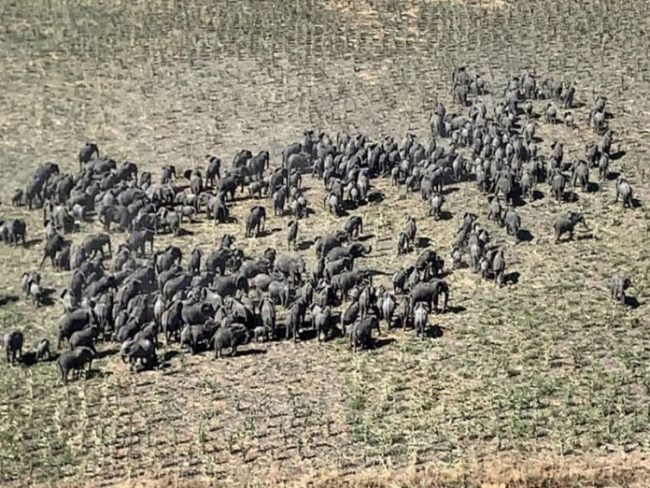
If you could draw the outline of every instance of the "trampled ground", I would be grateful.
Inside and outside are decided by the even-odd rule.
[[[570,1],[518,2],[405,1],[335,2],[316,0],[256,2],[104,2],[28,0],[0,5],[1,18],[0,176],[3,204],[42,161],[53,160],[73,172],[79,147],[87,140],[97,140],[103,152],[153,170],[165,164],[202,167],[209,151],[228,161],[240,148],[269,149],[275,166],[282,146],[297,139],[305,128],[368,132],[373,138],[410,131],[426,138],[428,114],[438,97],[456,111],[449,98],[451,68],[461,63],[482,74],[492,89],[501,90],[506,78],[532,68],[540,75],[577,81],[581,130],[542,129],[544,152],[554,138],[565,141],[571,155],[582,156],[583,143],[594,138],[582,119],[597,92],[609,95],[617,145],[627,153],[611,167],[629,178],[642,205],[630,212],[614,204],[614,181],[606,182],[602,190],[561,206],[546,197],[517,209],[533,240],[518,244],[486,220],[485,201],[470,182],[452,186],[446,200],[452,219],[436,222],[426,217],[426,204],[383,180],[372,180],[385,199],[359,208],[374,253],[361,264],[384,273],[376,279],[388,283],[392,273],[416,256],[395,257],[395,238],[408,212],[418,219],[418,234],[447,255],[460,212],[475,211],[506,250],[508,269],[517,282],[500,289],[463,270],[449,276],[455,312],[432,318],[444,334],[422,343],[410,332],[388,331],[375,351],[352,355],[344,341],[260,344],[245,347],[246,354],[220,362],[163,348],[164,367],[134,375],[112,354],[96,362],[94,377],[62,388],[54,364],[11,368],[0,361],[0,483],[19,486],[31,482],[106,485],[141,479],[156,484],[196,484],[211,478],[225,484],[323,483],[328,486],[377,483],[381,486],[509,482],[537,486],[645,484],[650,443],[649,309],[648,196],[648,24],[645,1],[592,2],[587,8]],[[0,329],[23,327],[30,350],[41,337],[55,338],[60,304],[36,310],[20,296],[20,274],[37,267],[42,251],[41,214],[3,205],[0,214],[27,218],[30,249],[0,248]],[[241,223],[217,227],[202,221],[178,241],[185,249],[213,247],[224,232],[235,233],[248,255],[272,245],[284,249],[288,218],[269,218],[270,236],[244,240]],[[321,184],[307,177],[308,198],[315,213],[300,225],[302,242],[342,225],[323,211]],[[551,224],[562,211],[584,211],[592,232],[570,244],[552,245]],[[604,279],[618,272],[631,275],[638,308],[623,308],[609,301]],[[67,277],[47,267],[43,282],[59,290]],[[240,221],[251,202],[241,199],[233,208]],[[315,252],[311,248],[301,251],[311,264]],[[98,226],[89,223],[75,239]]]

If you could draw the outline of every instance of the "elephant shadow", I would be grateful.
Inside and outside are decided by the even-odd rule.
[[[298,250],[303,251],[307,250],[314,244],[314,240],[301,240],[296,246]]]
[[[452,219],[453,218],[453,214],[451,212],[443,210],[443,211],[440,212],[439,216],[439,220],[447,221]]]
[[[518,283],[519,282],[520,274],[519,272],[512,272],[504,275],[503,281],[505,285],[513,285]]]
[[[15,295],[5,295],[7,296],[0,297],[0,306],[3,306],[7,304],[19,301],[19,297]]]
[[[610,154],[610,160],[614,161],[620,159],[625,156],[626,152],[627,151],[621,150],[617,151],[617,152]]]
[[[253,356],[267,354],[267,352],[265,349],[251,348],[246,348],[248,349],[238,350],[235,356],[238,357]]]
[[[24,247],[29,249],[43,242],[43,240],[39,238],[34,238],[36,239],[31,239],[26,241]]]
[[[102,379],[110,376],[114,373],[110,371],[101,370],[96,368],[93,368],[88,371],[86,371],[85,375],[85,379],[87,380],[91,379],[96,378]],[[141,372],[141,369],[137,370]]]
[[[600,186],[598,183],[589,181],[587,185],[587,193],[593,193],[597,192],[600,188]]]
[[[373,342],[373,345],[374,349],[380,349],[391,344],[395,342],[395,338],[375,338]]]
[[[625,299],[625,305],[630,308],[635,309],[637,309],[641,304],[636,297],[632,296],[626,296]]]
[[[578,202],[579,198],[578,194],[574,191],[565,191],[563,198],[564,201],[568,203],[573,203]]]
[[[642,202],[638,199],[633,197],[631,200],[631,205],[633,209],[639,208],[642,206]]]
[[[359,242],[364,242],[371,239],[375,237],[375,235],[373,234],[366,234],[368,235],[359,236],[356,240],[361,241]]]
[[[383,202],[385,198],[383,193],[380,191],[373,191],[375,192],[371,192],[367,195],[367,199],[369,203],[379,203]]]
[[[116,354],[120,352],[119,348],[108,348],[101,351],[98,351],[97,358],[100,359],[108,357]]]
[[[454,187],[449,186],[445,188],[444,188],[441,193],[443,195],[448,195],[456,192],[459,191],[459,188],[454,186]]]
[[[41,304],[44,306],[51,306],[55,304],[55,300],[51,297],[56,293],[56,289],[52,288],[44,288],[42,291]]]
[[[520,229],[518,233],[517,237],[520,242],[531,242],[534,238],[533,234],[528,230],[526,229]]]
[[[266,229],[262,230],[253,235],[252,237],[258,238],[262,238],[270,236],[274,231],[281,230],[279,229]]]
[[[466,307],[457,305],[453,306],[448,306],[447,308],[447,312],[450,313],[461,313],[466,311],[467,310]]]
[[[418,239],[417,237],[416,247],[420,248],[424,248],[430,246],[431,244],[431,239],[427,237],[419,237]]]
[[[369,275],[373,277],[376,276],[388,276],[391,274],[390,273],[380,270],[370,269],[367,271],[368,275]]]
[[[621,173],[616,171],[609,171],[607,175],[607,180],[610,181],[615,181],[619,177]]]
[[[539,200],[544,198],[545,194],[540,190],[533,190],[532,195],[532,200]]]
[[[184,227],[182,229],[181,227],[178,231],[177,237],[189,236],[193,236],[195,232]]]
[[[426,328],[424,333],[427,338],[439,338],[443,336],[443,330],[440,325],[435,324],[431,326]]]

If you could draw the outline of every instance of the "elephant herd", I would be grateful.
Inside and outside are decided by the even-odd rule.
[[[29,183],[14,193],[13,205],[42,209],[46,237],[40,267],[49,263],[57,270],[70,272],[66,287],[58,293],[64,312],[58,323],[57,350],[68,346],[56,359],[63,381],[90,369],[98,340],[119,342],[121,358],[132,368],[156,366],[162,341],[167,346],[174,343],[194,353],[210,348],[217,359],[252,341],[305,340],[310,329],[319,342],[345,336],[352,350],[371,347],[382,321],[389,327],[413,328],[424,339],[431,313],[449,313],[450,287],[445,277],[465,267],[500,286],[508,283],[506,248],[492,244],[491,236],[475,213],[467,212],[460,216],[449,267],[439,250],[423,248],[410,264],[392,274],[392,290],[372,282],[375,271],[364,267],[364,258],[373,255],[373,247],[364,243],[364,222],[360,215],[348,215],[336,231],[318,236],[314,241],[315,263],[310,270],[298,252],[300,227],[313,213],[301,180],[306,173],[322,183],[324,209],[338,219],[378,194],[371,180],[384,177],[425,201],[430,209],[423,218],[444,219],[448,185],[472,181],[486,198],[487,219],[495,222],[518,243],[526,227],[516,209],[523,201],[539,198],[538,185],[547,184],[556,200],[566,200],[568,186],[590,191],[589,171],[597,166],[601,179],[608,179],[614,132],[608,128],[603,96],[597,99],[588,121],[599,140],[586,146],[585,159],[566,160],[562,141],[554,141],[547,156],[539,149],[533,100],[546,100],[542,121],[558,123],[556,103],[568,111],[574,106],[575,87],[549,80],[538,83],[532,72],[509,81],[503,95],[489,109],[484,100],[488,92],[482,79],[461,67],[453,72],[453,99],[464,111],[452,114],[438,101],[431,116],[431,135],[423,144],[410,132],[399,142],[390,136],[374,142],[368,135],[305,131],[301,140],[284,148],[281,167],[271,168],[269,151],[240,150],[226,168],[218,156],[208,155],[206,168],[181,171],[169,165],[162,168],[159,180],[130,161],[119,164],[111,158],[101,158],[97,144],[88,142],[78,154],[79,173],[63,173],[55,162],[40,166]],[[183,227],[203,215],[216,226],[237,220],[231,211],[234,198],[252,201],[243,224],[245,239],[265,235],[267,219],[292,215],[287,225],[286,252],[269,247],[256,256],[244,254],[235,236],[225,233],[210,251],[196,248],[188,252],[175,245],[156,250],[155,237],[166,232],[182,241]],[[408,255],[418,248],[418,218],[408,214],[395,240],[396,255]],[[565,234],[572,240],[577,224],[587,227],[583,214],[573,212],[557,217],[552,230],[557,244]],[[0,240],[12,245],[25,242],[26,226],[21,219],[0,220]],[[22,357],[23,332],[16,329],[0,337],[11,364]],[[40,272],[24,273],[23,290],[36,306],[44,304]],[[68,236],[93,216],[103,225],[103,232],[89,234],[74,248]],[[612,298],[623,302],[631,282],[627,276],[615,276],[608,282]],[[619,176],[615,195],[626,207],[634,208],[631,185]],[[36,359],[51,359],[50,342],[44,338],[37,346]],[[114,247],[115,233],[125,235],[123,244]],[[273,213],[269,216],[262,202],[268,198]],[[278,307],[283,308],[283,321],[278,320]],[[564,123],[575,121],[565,114]]]

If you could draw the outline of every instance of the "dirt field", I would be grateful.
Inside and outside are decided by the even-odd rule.
[[[520,1],[290,1],[23,0],[1,3],[0,146],[1,216],[27,219],[29,249],[0,247],[0,329],[23,327],[29,351],[43,336],[55,340],[59,303],[35,311],[20,292],[20,273],[37,268],[42,254],[42,212],[9,207],[10,196],[44,161],[57,161],[63,170],[76,171],[78,150],[86,140],[97,140],[103,153],[153,171],[165,164],[202,167],[209,152],[229,162],[238,149],[271,150],[272,165],[278,165],[280,147],[298,139],[305,128],[368,132],[373,138],[410,131],[428,137],[428,116],[437,98],[456,111],[450,99],[451,69],[461,63],[482,74],[490,88],[501,91],[507,78],[527,70],[577,82],[579,131],[558,127],[542,129],[544,153],[553,139],[565,141],[570,156],[582,157],[584,142],[595,138],[583,120],[597,92],[608,95],[616,144],[627,154],[611,166],[629,179],[642,206],[631,211],[614,204],[614,181],[572,203],[557,204],[547,197],[517,209],[533,240],[516,245],[503,229],[486,222],[486,204],[471,182],[453,186],[445,207],[454,217],[438,222],[426,217],[426,203],[391,187],[388,180],[372,180],[385,199],[352,212],[363,216],[373,253],[362,265],[387,273],[376,278],[389,284],[391,274],[416,256],[395,257],[395,238],[407,213],[418,219],[418,235],[448,256],[460,212],[478,212],[496,242],[504,243],[512,284],[500,289],[465,270],[450,275],[452,313],[433,317],[444,334],[422,342],[412,332],[390,331],[373,351],[352,355],[344,340],[249,345],[240,356],[215,363],[209,355],[191,356],[175,347],[160,351],[165,360],[160,369],[132,375],[114,354],[97,361],[92,378],[62,387],[54,364],[10,367],[0,360],[0,483],[13,486],[41,483],[135,486],[261,485],[386,486],[593,486],[647,486],[650,448],[649,244],[650,24],[645,0],[595,0],[586,7],[570,0]],[[271,235],[255,240],[242,237],[249,200],[239,200],[232,209],[241,222],[216,227],[202,220],[178,241],[184,249],[211,249],[224,232],[234,233],[248,255],[273,245],[284,250],[288,217],[268,219]],[[322,183],[307,178],[307,196],[315,213],[300,225],[302,242],[342,226],[322,209]],[[579,209],[585,214],[593,236],[558,246],[552,244],[552,223],[562,212]],[[613,273],[628,273],[638,306],[625,308],[611,302],[603,284]],[[59,290],[68,277],[45,267],[43,282]],[[85,224],[76,241],[98,224]],[[314,249],[300,251],[311,265]],[[171,243],[170,237],[160,237],[156,247]],[[125,235],[114,235],[115,248]]]

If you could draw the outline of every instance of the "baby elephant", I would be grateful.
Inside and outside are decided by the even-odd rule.
[[[630,279],[626,276],[622,276],[616,275],[611,278],[608,282],[608,287],[611,294],[611,298],[620,301],[621,304],[625,304],[626,300],[626,296],[625,292],[631,285]]]
[[[0,337],[0,346],[4,347],[6,354],[7,361],[14,365],[17,359],[22,359],[23,333],[19,330],[13,330]]]
[[[46,339],[42,339],[38,344],[36,351],[36,361],[45,360],[46,355],[49,362],[52,358],[50,350],[50,342]]]
[[[78,347],[71,351],[66,351],[61,354],[58,359],[58,365],[63,383],[67,384],[69,371],[72,370],[77,378],[86,363],[88,372],[91,368],[92,360],[94,359],[95,355],[90,348],[81,346],[83,347]]]
[[[253,337],[256,342],[269,342],[272,332],[272,328],[269,326],[256,326],[253,332]]]

